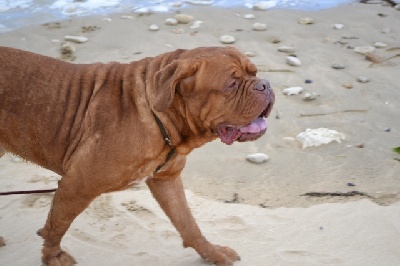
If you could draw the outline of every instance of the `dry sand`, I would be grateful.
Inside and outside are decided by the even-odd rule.
[[[0,34],[0,45],[14,47],[60,58],[60,43],[66,35],[84,35],[90,40],[83,44],[75,44],[76,63],[119,61],[128,62],[180,48],[193,48],[199,46],[220,46],[219,37],[225,34],[233,35],[238,40],[233,45],[242,51],[256,54],[251,59],[259,68],[259,76],[269,79],[277,95],[275,109],[269,120],[268,134],[256,142],[236,144],[229,147],[215,140],[190,155],[183,177],[190,205],[204,234],[213,242],[234,247],[242,257],[241,265],[400,265],[400,163],[392,149],[400,144],[400,77],[400,13],[392,8],[375,5],[354,4],[337,8],[315,12],[285,10],[253,11],[246,9],[220,9],[205,7],[182,11],[204,22],[199,29],[191,29],[188,25],[166,26],[163,21],[174,14],[131,15],[132,19],[122,19],[120,14],[110,16],[111,21],[98,17],[76,18],[45,26],[32,26]],[[200,265],[204,263],[193,250],[183,249],[178,234],[152,198],[145,186],[141,185],[130,190],[101,196],[73,223],[62,244],[83,265]],[[0,198],[0,235],[4,237],[7,245],[0,248],[0,265],[39,265],[41,239],[34,234],[44,223],[50,204],[52,194],[42,195],[9,196]],[[58,176],[37,166],[16,161],[10,154],[0,159],[0,191],[54,188],[57,184]],[[346,140],[303,150],[297,141],[290,139],[306,129],[322,127],[336,130],[346,135]],[[377,50],[373,53],[387,61],[373,64],[351,47],[372,46],[377,42],[383,42],[388,46]],[[304,102],[301,95],[285,96],[281,90],[293,86],[302,86],[306,92],[315,92],[318,96],[315,101]],[[282,45],[293,46],[302,66],[293,68],[285,63],[286,54],[276,50]],[[245,161],[246,154],[262,152],[270,156],[271,160],[261,166]],[[345,193],[356,190],[355,196],[301,196],[310,192]],[[267,31],[257,32],[250,29],[255,22],[267,23]],[[298,18],[311,17],[316,23],[309,25],[298,24]],[[332,63],[341,63],[347,67],[342,70],[331,69]],[[160,25],[160,31],[151,32],[147,29],[153,23]],[[367,83],[356,82],[359,76],[367,76],[371,81]],[[254,13],[257,19],[247,20],[242,17],[247,13]],[[343,23],[344,29],[332,29],[331,24]],[[172,33],[173,29],[184,29],[182,34]],[[342,84],[353,84],[353,89],[345,89]],[[87,31],[87,26],[98,26],[92,31]],[[312,84],[304,84],[306,79],[312,80]]]

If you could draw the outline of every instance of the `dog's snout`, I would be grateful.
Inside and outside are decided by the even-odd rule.
[[[263,79],[259,81],[255,87],[256,90],[261,91],[271,91],[270,83],[267,80]]]

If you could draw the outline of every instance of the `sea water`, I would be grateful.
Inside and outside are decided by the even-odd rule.
[[[181,3],[181,8],[190,8],[196,6],[206,5],[225,8],[236,7],[246,7],[251,9],[254,4],[262,2],[271,8],[282,8],[310,10],[315,10],[335,7],[342,4],[354,2],[354,0],[276,0],[262,1],[240,0],[184,0],[180,1],[174,0],[166,0],[162,1],[150,0],[0,0],[0,32],[8,31],[15,28],[22,27],[31,23],[33,18],[36,23],[42,23],[71,17],[126,12],[144,12],[148,11],[157,12],[167,12],[175,10],[176,3]]]

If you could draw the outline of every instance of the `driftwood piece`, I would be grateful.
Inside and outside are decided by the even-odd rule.
[[[349,192],[308,192],[304,194],[300,195],[302,196],[321,197],[344,197],[361,196],[370,198],[374,198],[373,197],[365,193],[358,191],[351,191]]]

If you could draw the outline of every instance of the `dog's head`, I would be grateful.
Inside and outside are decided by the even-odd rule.
[[[181,50],[176,59],[172,60],[155,73],[152,83],[154,95],[150,101],[154,110],[162,112],[172,108],[179,108],[179,113],[184,113],[191,127],[200,132],[211,131],[218,135],[223,143],[230,144],[236,141],[248,141],[257,139],[267,131],[267,123],[265,119],[270,113],[275,100],[275,96],[268,81],[256,77],[257,70],[255,65],[244,55],[234,48],[230,47],[204,47],[191,50]]]

